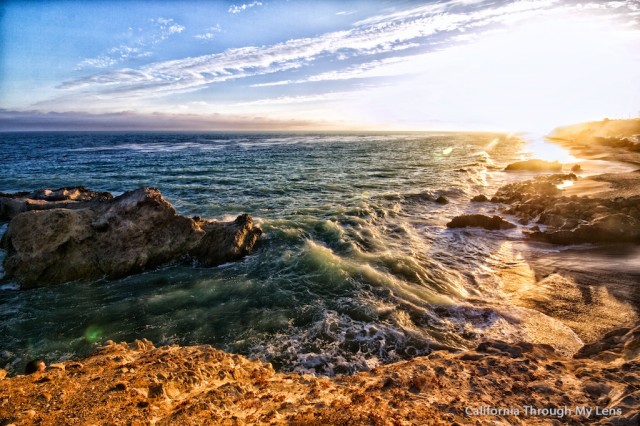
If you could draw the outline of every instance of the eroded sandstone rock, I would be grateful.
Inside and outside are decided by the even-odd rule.
[[[110,342],[83,361],[81,371],[74,367],[78,361],[67,361],[65,369],[48,369],[30,376],[16,376],[0,381],[0,420],[17,424],[154,424],[165,425],[238,424],[375,424],[468,424],[485,425],[508,424],[547,425],[556,418],[515,413],[477,415],[473,411],[486,406],[509,407],[572,407],[557,423],[567,424],[632,425],[640,419],[640,400],[637,385],[640,381],[640,326],[611,331],[595,344],[587,346],[574,358],[562,356],[547,345],[518,342],[486,341],[473,350],[454,353],[439,351],[427,356],[382,366],[355,375],[331,378],[278,373],[268,364],[225,353],[208,346],[177,347],[173,346],[155,347],[149,341],[137,341],[132,344]],[[580,406],[609,410],[607,415],[588,417],[572,408]]]
[[[205,265],[210,266],[238,259],[250,252],[262,232],[247,214],[240,216],[233,222],[220,222],[189,218],[178,214],[156,189],[146,188],[127,192],[115,198],[101,195],[92,197],[79,206],[25,211],[13,217],[0,244],[8,252],[4,265],[7,277],[17,279],[24,288],[35,287],[75,280],[92,280],[105,277],[111,279],[127,275],[190,256]]]
[[[10,194],[0,193],[0,220],[9,220],[18,214],[27,211],[60,208],[77,209],[87,207],[92,201],[105,201],[113,198],[112,194],[105,192],[98,192],[89,190],[83,186],[77,187],[65,187],[54,190],[46,189],[42,189],[31,192],[22,192]]]

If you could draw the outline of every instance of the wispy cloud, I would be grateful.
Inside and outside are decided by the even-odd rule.
[[[210,41],[214,39],[215,39],[216,35],[222,31],[222,29],[219,24],[212,27],[207,28],[204,33],[200,34],[194,36],[194,38],[205,41]]]
[[[152,19],[151,22],[156,24],[156,30],[149,34],[149,43],[155,44],[161,41],[165,40],[174,34],[178,34],[184,31],[185,27],[177,23],[171,18],[161,18]],[[146,42],[143,39],[142,43]]]
[[[267,87],[280,86],[292,84],[299,84],[313,82],[331,81],[383,77],[398,76],[403,74],[420,72],[420,70],[407,68],[405,65],[417,61],[428,54],[422,54],[420,55],[412,55],[401,57],[392,57],[363,63],[347,67],[343,69],[329,71],[311,75],[303,79],[291,80],[281,80],[272,82],[252,84],[251,87]]]
[[[247,10],[254,7],[261,6],[264,4],[260,1],[253,1],[255,2],[238,5],[233,5],[228,9],[228,13],[235,14],[237,14]]]
[[[185,27],[177,23],[172,18],[158,18],[150,19],[151,29],[144,33],[142,28],[139,29],[143,34],[134,39],[129,45],[123,44],[109,49],[105,52],[97,57],[84,59],[77,65],[76,69],[95,68],[108,68],[127,61],[148,57],[152,54],[148,49],[176,34],[183,32]]]
[[[155,97],[198,90],[214,84],[251,77],[270,75],[297,69],[309,68],[321,59],[327,64],[327,59],[358,61],[376,55],[393,55],[398,51],[415,49],[414,55],[423,55],[426,51],[418,47],[438,45],[439,50],[473,37],[460,37],[477,31],[487,31],[501,25],[512,25],[551,13],[555,10],[576,11],[596,6],[568,4],[555,0],[526,0],[514,2],[500,2],[480,0],[452,0],[379,15],[357,22],[350,29],[325,33],[315,37],[293,39],[288,41],[260,47],[252,46],[228,49],[224,52],[155,63],[136,68],[128,68],[67,81],[58,87],[70,95],[94,95],[115,98]],[[254,87],[276,86],[295,83],[397,75],[402,74],[407,68],[394,65],[410,60],[410,55],[367,61],[344,68],[330,70],[300,78],[255,84]],[[166,36],[180,32],[185,28],[170,20],[156,20]],[[91,60],[96,64],[112,65],[121,61],[115,53]],[[261,1],[231,7],[240,11],[261,5]],[[201,35],[204,41],[216,36],[213,30]],[[634,6],[626,3],[622,9]]]
[[[375,17],[357,24],[351,29],[327,33],[316,37],[295,39],[263,47],[249,47],[230,49],[222,53],[156,63],[134,70],[127,69],[74,80],[63,84],[59,88],[91,90],[119,96],[155,96],[197,89],[215,83],[253,76],[269,74],[306,66],[322,56],[335,55],[338,59],[391,52],[424,43],[426,38],[439,34],[456,33],[467,28],[492,24],[503,19],[514,19],[512,15],[517,12],[522,20],[544,10],[550,1],[529,0],[471,12],[441,13],[443,6],[439,4],[416,8],[383,16]],[[162,22],[166,28],[171,28],[172,22]]]
[[[319,94],[292,96],[282,96],[271,98],[259,99],[254,101],[242,102],[234,104],[233,107],[244,106],[276,105],[284,105],[308,103],[316,103],[326,101],[330,101],[338,99],[342,99],[346,96],[352,95],[352,92],[342,91],[344,92],[331,92]]]

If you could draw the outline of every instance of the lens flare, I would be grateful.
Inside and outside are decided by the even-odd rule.
[[[90,343],[95,343],[101,340],[103,336],[103,331],[100,326],[95,325],[91,325],[89,326],[88,326],[84,334],[84,338]]]

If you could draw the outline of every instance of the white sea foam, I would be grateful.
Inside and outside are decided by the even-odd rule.
[[[4,284],[0,285],[0,291],[13,291],[18,290],[20,289],[20,285],[16,283],[6,283],[8,284]]]
[[[70,149],[70,151],[81,152],[114,151],[126,150],[137,151],[145,153],[168,152],[173,152],[185,150],[190,150],[213,151],[224,149],[224,145],[218,145],[189,142],[185,142],[181,143],[138,143],[111,145],[105,145],[101,146],[76,148]]]

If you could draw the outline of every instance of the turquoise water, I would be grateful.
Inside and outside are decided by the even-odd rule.
[[[266,233],[252,254],[242,261],[210,269],[178,264],[115,281],[82,282],[24,291],[8,280],[0,281],[0,363],[17,370],[30,358],[42,356],[51,361],[85,354],[105,340],[128,341],[145,337],[158,344],[205,344],[270,361],[277,369],[325,374],[348,373],[426,353],[441,346],[461,348],[471,346],[486,334],[508,334],[500,304],[500,291],[486,276],[504,260],[498,255],[504,240],[519,240],[518,230],[506,232],[450,231],[444,226],[451,217],[464,212],[496,208],[467,201],[479,193],[491,194],[499,185],[513,178],[500,170],[508,163],[521,158],[524,140],[497,134],[348,134],[35,133],[1,135],[0,192],[7,192],[80,185],[117,194],[141,186],[157,187],[181,214],[228,220],[241,213],[251,213]],[[443,206],[433,201],[442,194],[451,202]]]

